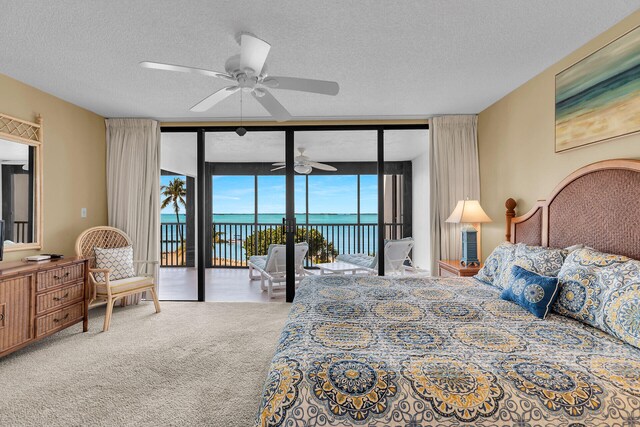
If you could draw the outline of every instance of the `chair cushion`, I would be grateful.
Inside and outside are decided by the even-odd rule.
[[[265,266],[266,266],[267,256],[265,255],[254,255],[249,258],[249,263],[250,263],[256,268],[258,268],[264,270]]]
[[[502,291],[501,298],[505,300],[514,302],[526,309],[539,318],[544,319],[549,311],[558,294],[558,278],[543,276],[514,264],[510,278],[509,286]]]
[[[377,262],[377,258],[362,254],[341,254],[336,257],[336,260],[356,265],[365,268],[375,268]]]
[[[140,288],[148,287],[154,283],[152,277],[137,276],[116,280],[109,280],[109,286],[111,289],[112,294],[124,292]],[[106,284],[98,284],[96,287],[97,294],[107,294]]]
[[[126,247],[114,248],[103,248],[95,247],[94,250],[96,257],[96,268],[101,269],[110,269],[109,280],[117,280],[136,276],[133,264],[133,250],[132,246],[124,246]],[[104,282],[104,273],[95,273],[95,280],[98,282]]]

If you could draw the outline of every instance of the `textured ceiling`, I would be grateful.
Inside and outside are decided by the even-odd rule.
[[[313,132],[295,131],[295,149],[304,148],[306,156],[315,161],[324,162],[358,162],[377,161],[377,131],[331,131]],[[284,162],[284,132],[249,132],[241,138],[232,132],[212,132],[206,134],[206,162]],[[162,146],[161,165],[163,169],[196,177],[197,166],[196,153],[196,133],[170,133],[166,132],[162,134]],[[401,161],[412,160],[428,151],[428,130],[385,130],[385,161]]]
[[[163,1],[139,0],[55,0],[2,0],[0,18],[0,72],[107,117],[150,117],[163,120],[211,120],[236,119],[239,114],[239,96],[235,94],[206,113],[191,113],[188,108],[226,83],[204,76],[154,71],[138,67],[138,61],[153,60],[223,70],[225,60],[239,50],[233,35],[242,30],[251,32],[273,45],[267,62],[271,74],[334,80],[340,82],[341,90],[337,97],[274,90],[275,94],[295,118],[415,118],[447,113],[477,113],[638,8],[638,0],[495,0],[327,1],[185,0]],[[265,111],[252,99],[245,100],[245,117],[267,119]]]

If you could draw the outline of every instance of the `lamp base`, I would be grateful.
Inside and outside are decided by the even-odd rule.
[[[475,228],[471,227],[464,227],[461,232],[462,236],[462,248],[461,265],[466,266],[480,266],[480,261],[477,255],[477,232]]]

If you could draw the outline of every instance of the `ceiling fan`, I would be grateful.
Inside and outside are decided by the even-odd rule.
[[[225,72],[220,72],[186,66],[146,61],[141,62],[139,66],[152,69],[199,74],[223,79],[234,83],[223,88],[208,96],[189,109],[194,112],[203,112],[208,110],[218,103],[240,90],[250,94],[278,121],[287,121],[292,117],[282,104],[272,95],[268,89],[278,89],[300,91],[335,96],[339,91],[338,82],[290,77],[272,76],[268,75],[265,62],[271,48],[270,44],[248,33],[241,33],[237,39],[241,48],[240,54],[230,57],[225,64]]]
[[[303,148],[298,148],[299,155],[294,158],[294,169],[297,173],[304,174],[310,174],[313,168],[333,172],[338,170],[334,167],[326,164],[313,161],[308,157],[304,155],[305,149]],[[286,167],[286,163],[282,162],[278,162],[271,165],[276,167],[270,171],[273,171],[283,169]]]

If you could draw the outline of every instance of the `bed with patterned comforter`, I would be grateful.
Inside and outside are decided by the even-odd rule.
[[[640,350],[592,327],[553,313],[542,321],[517,305],[500,299],[498,290],[470,278],[451,279],[406,277],[391,278],[371,277],[319,276],[305,279],[300,285],[268,374],[256,422],[257,426],[419,426],[464,425],[487,426],[598,426],[605,425],[640,426]]]

